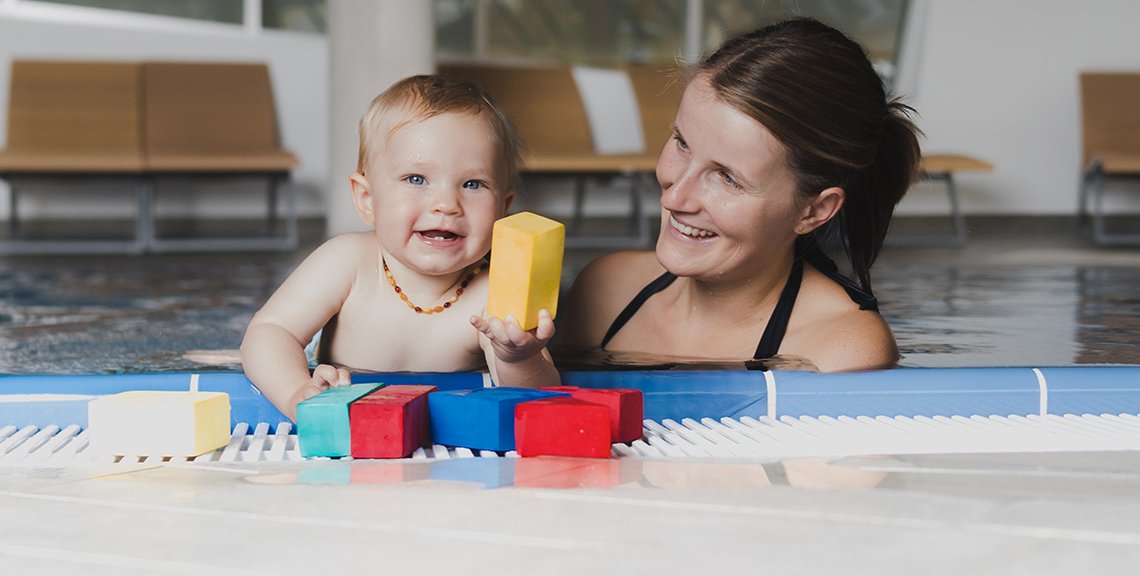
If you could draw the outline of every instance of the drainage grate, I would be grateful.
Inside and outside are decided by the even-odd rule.
[[[1110,450],[1140,450],[1140,414],[1104,414],[1100,415],[997,416],[835,417],[728,418],[645,421],[643,438],[628,445],[614,444],[613,456],[629,458],[752,458],[834,457],[874,454],[1095,451]],[[0,429],[0,467],[65,467],[89,465],[206,462],[239,463],[303,461],[289,423],[283,423],[270,435],[271,424],[262,422],[253,427],[243,422],[235,426],[228,446],[191,459],[149,456],[114,457],[89,454],[86,432],[75,426],[6,426]],[[425,459],[518,457],[516,452],[483,451],[434,445],[429,449],[418,449],[410,459]]]

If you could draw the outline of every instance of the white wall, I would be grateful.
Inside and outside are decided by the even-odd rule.
[[[299,191],[298,209],[303,216],[324,214],[324,189],[328,179],[328,43],[324,36],[271,31],[253,34],[237,26],[187,23],[170,19],[141,17],[78,9],[85,23],[75,23],[76,8],[12,6],[0,4],[0,91],[5,105],[0,106],[0,143],[6,137],[7,113],[11,60],[20,59],[188,60],[266,62],[270,68],[283,146],[298,156],[299,163],[289,184]],[[130,216],[133,205],[128,194],[92,194],[88,192],[20,196],[20,215],[27,218],[83,215],[90,218]],[[205,216],[261,216],[264,212],[264,195],[235,190],[236,186],[250,186],[243,182],[216,194],[162,194],[160,206],[163,212]],[[0,217],[8,217],[7,189],[0,190]]]
[[[404,0],[335,0],[329,3],[329,29],[331,57],[331,173],[328,181],[327,230],[330,235],[367,228],[352,204],[348,184],[349,174],[355,170],[358,157],[358,120],[367,106],[376,95],[398,80],[410,75],[432,72],[434,67],[434,26],[431,4],[425,1],[411,2]]]
[[[958,179],[963,211],[970,214],[1072,215],[1076,209],[1080,162],[1080,129],[1078,75],[1081,70],[1123,70],[1140,72],[1140,2],[1127,0],[923,0],[925,11],[925,32],[918,36],[920,57],[916,78],[905,79],[904,85],[915,86],[910,100],[920,113],[919,122],[927,137],[923,149],[932,152],[960,152],[977,156],[996,164],[994,173],[961,175]],[[898,213],[926,212],[945,204],[944,196],[937,189],[918,189],[905,200]]]

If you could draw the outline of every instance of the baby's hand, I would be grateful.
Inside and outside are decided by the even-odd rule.
[[[554,335],[555,329],[552,318],[548,310],[542,308],[539,312],[538,324],[536,328],[530,331],[523,331],[516,319],[512,315],[503,320],[493,316],[489,317],[471,316],[470,323],[491,342],[496,356],[499,360],[510,363],[526,359],[540,352]]]
[[[293,412],[292,418],[295,422],[296,405],[303,401],[331,388],[351,384],[350,374],[347,369],[339,368],[326,364],[321,364],[315,368],[309,381],[294,393]]]

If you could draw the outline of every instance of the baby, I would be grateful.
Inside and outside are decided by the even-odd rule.
[[[348,180],[356,210],[372,230],[333,237],[307,257],[253,317],[242,340],[241,353],[245,373],[277,408],[294,420],[297,403],[333,386],[349,383],[349,370],[454,372],[487,369],[498,385],[535,387],[559,384],[559,378],[545,345],[555,332],[550,313],[543,311],[536,329],[524,332],[514,318],[483,317],[488,285],[486,256],[490,248],[493,223],[506,214],[512,202],[520,155],[519,138],[503,112],[474,84],[428,74],[403,79],[375,98],[361,119],[358,167]],[[317,365],[311,374],[304,347],[322,328]]]

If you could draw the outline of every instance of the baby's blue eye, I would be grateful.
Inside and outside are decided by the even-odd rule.
[[[406,177],[405,179],[409,184],[416,185],[423,185],[425,182],[425,178],[421,175],[411,175]]]
[[[463,188],[473,190],[482,188],[484,186],[482,182],[477,180],[469,180],[463,183]]]

